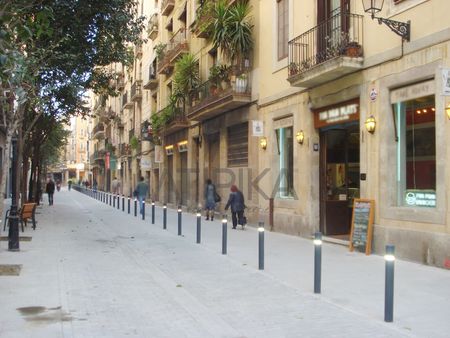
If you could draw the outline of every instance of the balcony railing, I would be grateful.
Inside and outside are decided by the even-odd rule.
[[[131,100],[135,101],[140,100],[142,99],[141,82],[142,81],[136,81],[132,84],[131,89]]]
[[[161,7],[161,11],[162,15],[167,16],[171,13],[175,5],[175,0],[163,0]]]
[[[122,107],[123,109],[130,108],[133,106],[133,102],[129,101],[128,100],[128,92],[125,92],[122,96]]]
[[[158,13],[156,13],[152,15],[153,16],[149,19],[148,28],[148,35],[151,40],[155,40],[158,34],[159,26],[159,20]]]
[[[95,125],[92,131],[93,138],[101,138],[102,136],[104,137],[105,128],[103,124],[104,123],[99,123]]]
[[[163,58],[159,61],[158,66],[158,73],[161,74],[173,68],[173,62],[183,53],[189,52],[189,47],[188,43],[186,39],[186,31],[183,27],[172,37],[167,45],[166,52]]]
[[[144,86],[145,89],[153,90],[157,87],[159,83],[159,80],[156,70],[152,63],[149,67],[149,74],[147,83]]]
[[[341,57],[356,58],[360,58],[363,54],[363,16],[351,13],[339,12],[317,26],[290,41],[289,42],[288,77],[289,81],[294,77],[303,74],[324,63]]]
[[[199,38],[206,38],[209,36],[208,32],[213,22],[210,9],[211,7],[209,3],[211,0],[202,2],[196,11],[196,18],[195,25],[193,29],[194,34]]]
[[[130,156],[131,154],[131,149],[129,145],[125,143],[121,143],[120,145],[119,143],[119,156]]]
[[[230,81],[223,81],[219,84],[211,81],[207,81],[203,83],[195,90],[190,94],[191,106],[188,113],[188,118],[202,121],[213,117],[233,109],[249,104],[251,100],[251,78],[248,73],[243,73],[239,76],[234,76],[230,77]]]

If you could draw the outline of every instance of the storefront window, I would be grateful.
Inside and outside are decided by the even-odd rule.
[[[283,128],[276,129],[277,144],[279,169],[279,176],[277,181],[278,187],[279,197],[284,198],[290,198],[294,196],[293,185],[293,127],[287,127]]]
[[[399,206],[420,207],[436,207],[436,144],[435,121],[435,102],[434,95],[431,95],[422,97],[393,103],[396,132],[397,148],[396,152],[397,158],[397,170],[396,174],[397,186],[397,202]]]

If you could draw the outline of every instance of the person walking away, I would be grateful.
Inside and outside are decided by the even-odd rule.
[[[228,201],[225,207],[225,210],[228,210],[229,207],[231,207],[233,229],[236,229],[237,223],[243,226],[245,225],[244,216],[245,203],[243,193],[239,191],[236,185],[232,185],[230,189],[231,191]]]
[[[148,184],[144,181],[144,177],[140,176],[140,181],[137,185],[134,192],[134,195],[138,198],[139,202],[140,210],[140,214],[144,213],[143,212],[143,202],[147,196],[147,195],[149,188]]]
[[[206,220],[207,220],[211,219],[212,222],[214,219],[214,214],[217,201],[218,203],[221,200],[219,195],[217,194],[215,186],[212,182],[211,179],[207,179],[205,189],[204,196],[205,202],[206,216]]]
[[[72,180],[69,179],[68,182],[68,189],[70,192],[72,184]]]
[[[117,194],[119,194],[120,190],[120,183],[119,181],[115,176],[111,184],[112,193],[116,195]]]
[[[96,192],[97,190],[98,184],[95,178],[93,180],[93,191]]]
[[[59,192],[61,188],[61,184],[60,180],[57,180],[56,183],[57,191]]]
[[[48,195],[49,206],[53,205],[53,197],[55,190],[55,184],[51,178],[49,178],[47,183],[46,186],[46,192]]]

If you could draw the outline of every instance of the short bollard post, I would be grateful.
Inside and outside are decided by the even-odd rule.
[[[134,216],[137,217],[137,200],[135,197],[134,202]]]
[[[163,206],[163,229],[167,229],[167,207],[165,203]]]
[[[117,207],[116,206],[116,196],[114,193],[113,198],[113,208]]]
[[[258,249],[259,247],[258,254],[259,252],[258,258],[259,256],[259,262],[258,267],[259,265],[259,270],[264,270],[264,222],[259,222],[258,226],[259,240],[259,244]]]
[[[109,204],[111,207],[112,203],[112,195],[111,194],[107,194],[109,195]]]
[[[395,245],[386,245],[386,253],[384,257],[385,259],[385,309],[384,318],[385,322],[393,322],[393,315],[394,293],[394,269],[395,255],[394,257],[395,249]]]
[[[121,195],[117,194],[117,209],[120,210],[120,196]]]
[[[122,197],[122,211],[125,212],[125,198],[123,194]]]
[[[145,220],[145,200],[143,200],[142,203],[141,208],[142,206],[142,220]]]
[[[322,235],[319,231],[315,233],[315,238],[313,242],[314,244],[314,253],[315,251],[314,258],[314,293],[321,293],[321,265],[322,239]]]
[[[153,200],[151,205],[152,207],[152,211],[151,220],[152,224],[155,224],[155,203]]]
[[[130,214],[130,206],[131,202],[130,201],[130,197],[128,197],[128,214]]]
[[[197,219],[196,236],[196,243],[199,244],[201,243],[201,210],[199,209],[197,209],[197,215],[196,213]]]
[[[178,236],[181,236],[182,234],[182,210],[181,206],[178,206],[177,212],[178,214]]]
[[[227,254],[227,216],[225,213],[222,218],[222,253],[223,255]]]

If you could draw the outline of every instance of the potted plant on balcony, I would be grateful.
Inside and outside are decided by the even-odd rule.
[[[350,43],[349,41],[345,47],[345,55],[351,57],[358,57],[362,56],[362,47],[359,43],[355,41],[351,41]]]
[[[185,104],[187,100],[190,105],[190,94],[197,89],[200,83],[199,68],[198,61],[193,54],[188,53],[183,55],[175,64],[175,69],[173,77],[173,84],[175,99],[183,101],[180,103]]]
[[[290,62],[288,69],[289,75],[289,77],[293,76],[299,73],[299,67],[297,63],[295,62]]]
[[[154,48],[155,54],[158,61],[160,61],[164,58],[165,52],[167,46],[168,45],[160,42]]]
[[[213,65],[209,70],[209,75],[208,80],[210,83],[210,94],[212,95],[216,95],[220,84],[221,79],[220,78],[220,66],[218,65]]]

